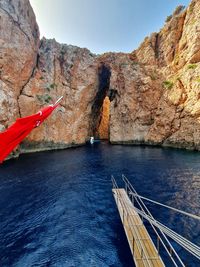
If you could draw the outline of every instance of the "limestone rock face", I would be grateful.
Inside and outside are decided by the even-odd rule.
[[[173,48],[173,58],[165,64],[161,64],[160,57],[157,63],[157,65],[164,79],[162,99],[160,99],[156,114],[154,124],[152,125],[146,138],[147,142],[166,145],[168,146],[183,147],[191,149],[200,149],[199,144],[200,133],[199,114],[199,110],[200,102],[199,98],[200,88],[199,78],[200,68],[199,56],[200,46],[199,37],[200,39],[199,23],[200,13],[199,15],[200,2],[195,0],[191,2],[190,6],[184,11],[172,18],[164,27],[159,34],[162,34],[165,29],[175,29],[178,31],[173,34],[174,38],[171,35],[171,43],[177,44]],[[168,43],[165,38],[166,43],[160,44],[164,51],[168,51],[167,47]],[[177,27],[173,28],[174,21],[176,21]],[[173,33],[172,32],[168,30],[167,35]]]
[[[165,24],[159,33],[154,33],[149,37],[147,37],[138,49],[134,51],[129,55],[120,53],[116,54],[105,54],[101,59],[111,68],[110,91],[115,92],[115,99],[111,101],[110,116],[110,141],[113,143],[160,144],[158,145],[181,147],[200,150],[200,126],[199,122],[200,118],[199,112],[200,102],[200,65],[199,61],[200,41],[200,16],[199,12],[200,8],[200,1],[193,0],[186,10],[183,7],[179,6]]]
[[[111,102],[110,111],[110,141],[113,143],[134,143],[138,144],[145,143],[145,138],[151,126],[154,122],[154,119],[159,101],[163,92],[162,85],[160,80],[154,80],[153,75],[158,75],[154,69],[149,70],[149,74],[142,64],[135,60],[127,54],[119,53],[117,54],[109,54],[102,56],[101,61],[104,61],[111,70],[110,87],[108,93]]]
[[[0,56],[1,80],[2,80],[14,89],[16,94],[19,94],[20,90],[27,82],[31,74],[36,63],[38,46],[39,46],[39,30],[35,18],[35,16],[28,0],[0,0]]]
[[[187,9],[178,7],[159,32],[147,37],[138,49],[129,54],[121,53],[108,53],[98,56],[92,54],[89,50],[69,45],[59,44],[55,40],[39,39],[39,32],[33,11],[28,0],[0,0],[0,131],[4,130],[9,125],[19,116],[26,116],[38,111],[42,107],[51,103],[63,95],[63,100],[59,108],[39,127],[33,130],[21,146],[21,151],[45,150],[55,148],[62,148],[85,143],[92,136],[99,135],[103,138],[108,138],[113,143],[148,144],[155,144],[200,150],[200,12],[200,0],[193,0]],[[102,114],[104,100],[107,95],[110,105]]]
[[[46,121],[29,135],[24,144],[25,149],[41,149],[65,147],[76,144],[84,144],[89,137],[91,118],[91,108],[98,89],[97,64],[95,56],[88,50],[72,46],[62,45],[53,40],[42,39],[40,46],[37,66],[30,80],[23,89],[19,98],[19,104],[22,116],[26,116],[39,110],[42,106],[47,105],[53,102],[61,96],[63,96],[62,103]]]
[[[28,0],[1,0],[0,3],[0,106],[0,130],[12,123],[16,118],[20,116],[18,102],[18,98],[23,87],[28,81],[36,64],[38,47],[39,47],[39,31],[32,8]]]

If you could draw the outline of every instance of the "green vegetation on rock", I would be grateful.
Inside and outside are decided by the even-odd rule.
[[[189,69],[195,69],[197,66],[197,64],[190,64],[186,67]]]
[[[167,17],[165,21],[166,23],[170,21],[172,19],[172,15],[171,15],[167,16]]]
[[[57,87],[58,86],[54,83],[51,84],[46,87],[46,89],[50,92],[52,89],[56,89]]]
[[[200,83],[200,78],[199,76],[196,80],[196,82]]]
[[[174,15],[171,15],[167,16],[166,20],[165,21],[166,23],[170,21],[171,20],[173,16],[178,16],[185,8],[186,7],[182,5],[178,5],[180,6],[177,6],[173,14]]]
[[[182,5],[178,5],[180,6],[177,6],[173,14],[174,15],[179,15],[185,8],[186,7]]]
[[[167,80],[163,82],[163,86],[167,89],[171,89],[173,87],[174,83],[171,81]]]
[[[52,99],[50,95],[46,94],[42,95],[36,95],[37,98],[41,104],[50,103]]]

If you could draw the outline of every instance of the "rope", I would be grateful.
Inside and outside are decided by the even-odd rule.
[[[180,213],[190,217],[194,219],[200,220],[200,216],[199,215],[195,215],[181,210],[167,205],[161,203],[148,198],[142,196],[134,193],[132,192],[129,193],[133,195],[136,197],[138,197],[145,200],[153,203],[164,207]]]
[[[180,235],[175,232],[164,225],[158,221],[154,219],[154,220],[144,213],[142,212],[138,209],[134,207],[137,212],[144,218],[147,220],[152,222],[157,228],[162,229],[162,231],[168,235],[168,236],[174,240],[185,249],[199,259],[200,259],[200,248],[196,245]]]
[[[159,222],[150,216],[149,216],[144,212],[143,212],[135,207],[134,207],[135,209],[139,214],[150,222],[150,221],[161,230],[162,229],[163,231],[180,245],[199,259],[200,259],[200,248],[196,245],[185,238],[181,236],[175,232]],[[152,201],[153,200],[146,198],[139,195],[137,193],[126,177],[125,177],[127,181],[131,186],[135,192],[134,194],[132,191],[129,193],[135,197],[135,199],[140,198]],[[190,217],[197,216],[174,208],[163,204],[158,202],[157,203],[159,204],[163,206],[164,206],[177,210],[186,215],[190,214]],[[156,201],[153,201],[153,202],[157,202]]]
[[[167,253],[174,265],[174,266],[178,267],[177,263],[176,262],[171,253],[158,233],[156,229],[152,223],[152,222],[149,221],[150,224],[160,241]],[[172,245],[166,236],[164,232],[160,229],[158,229],[162,235],[162,236],[167,243],[171,250],[174,254],[181,265],[182,266],[184,267],[185,266],[181,259]],[[147,212],[147,214],[153,219],[151,220],[155,220],[153,216],[142,200],[139,198],[134,197],[139,206],[144,213],[146,214],[143,208],[144,207]],[[137,191],[134,188],[130,183],[127,178],[123,175],[122,176],[125,183],[128,187],[131,192],[134,191],[134,193],[138,195]],[[116,185],[116,180],[115,183]]]
[[[186,250],[196,257],[196,258],[200,259],[200,248],[196,245],[190,241],[178,234],[169,228],[153,218],[153,219],[148,215],[144,212],[134,206],[130,205],[131,204],[126,203],[130,208],[134,208],[136,212],[142,216],[144,218],[166,234],[175,241]],[[117,196],[120,198],[121,198],[119,195]]]
[[[141,210],[135,207],[136,206],[131,206],[132,208],[134,207],[135,211],[148,221],[159,238],[161,242],[168,254],[169,256],[169,252],[164,243],[157,232],[154,226],[158,228],[168,243],[178,259],[182,266],[185,266],[182,261],[165,235],[165,234],[171,238],[177,243],[197,258],[200,259],[200,247],[199,247],[190,241],[180,235],[166,226],[161,223],[154,218],[146,206],[141,199],[145,200],[164,207],[180,213],[188,216],[195,219],[200,220],[200,216],[189,213],[175,208],[158,202],[145,197],[139,195],[130,183],[127,178],[123,175],[123,179],[125,183],[125,187],[127,192],[127,187],[130,191],[129,194],[134,197],[138,204],[141,209]],[[113,176],[112,175],[113,186],[117,188],[117,184]],[[173,262],[176,267],[177,265],[176,263],[170,254],[171,259]],[[146,210],[148,214],[149,215],[147,215],[142,206],[143,205]],[[127,203],[129,207],[130,206],[131,205]]]

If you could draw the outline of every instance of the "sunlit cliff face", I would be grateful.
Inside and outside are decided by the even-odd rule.
[[[110,113],[110,101],[108,96],[106,96],[103,102],[103,104],[100,123],[98,130],[98,135],[100,139],[108,140],[109,138],[109,123],[110,119],[109,121]]]

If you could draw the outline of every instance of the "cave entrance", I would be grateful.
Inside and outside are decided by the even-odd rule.
[[[110,100],[108,94],[109,94],[110,80],[111,72],[109,67],[102,63],[99,67],[98,70],[98,90],[94,100],[94,102],[92,106],[91,132],[91,136],[95,136],[95,139],[100,139],[109,140],[109,135],[110,113]]]

